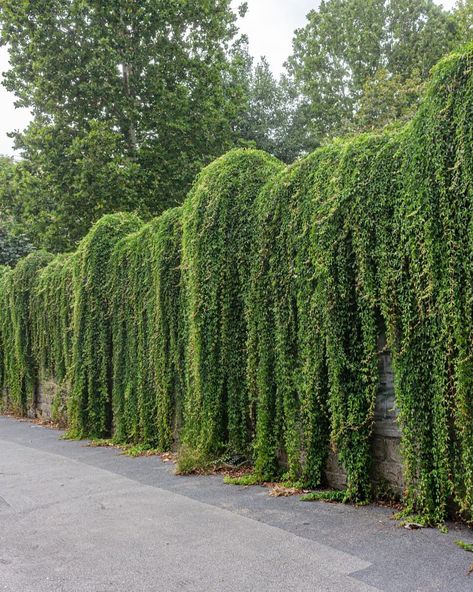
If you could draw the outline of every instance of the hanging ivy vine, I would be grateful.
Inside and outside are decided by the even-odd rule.
[[[392,329],[391,341],[395,351],[396,397],[400,408],[408,509],[422,514],[437,523],[444,518],[449,501],[454,498],[466,519],[470,520],[473,506],[473,229],[473,116],[472,106],[473,92],[473,50],[471,46],[446,58],[434,69],[432,82],[417,116],[403,135],[402,142],[401,191],[395,202],[398,239],[396,266],[392,275],[397,275],[393,301],[387,309],[386,317],[391,319]]]
[[[72,385],[68,403],[69,435],[76,437],[113,435],[116,441],[147,444],[165,451],[180,442],[206,459],[225,454],[252,458],[258,480],[285,478],[313,488],[324,484],[330,446],[348,475],[345,500],[362,501],[371,498],[372,438],[378,382],[378,340],[383,331],[392,350],[406,489],[406,511],[422,514],[429,523],[442,522],[452,501],[467,522],[473,519],[473,45],[443,60],[433,71],[431,84],[416,117],[406,127],[331,143],[288,168],[257,150],[233,150],[202,171],[184,204],[145,225],[131,214],[104,216],[81,242],[76,253],[55,257],[39,252],[28,256],[13,269],[0,268],[0,379],[3,407],[24,414],[34,405],[38,376],[51,375]]]
[[[33,349],[31,329],[30,302],[37,272],[52,259],[52,255],[39,251],[29,255],[20,261],[14,269],[3,273],[1,278],[0,311],[0,328],[2,347],[2,389],[7,400],[4,406],[9,410],[20,415],[26,415],[28,410],[33,407],[36,399],[38,379],[38,368]]]
[[[72,333],[73,274],[74,254],[65,254],[56,256],[49,264],[38,272],[31,298],[30,309],[32,340],[34,355],[38,365],[39,373],[42,378],[54,377],[59,383],[65,380],[71,365]]]
[[[251,429],[246,372],[247,361],[246,344],[247,336],[246,303],[254,236],[253,204],[260,190],[282,166],[277,160],[261,152],[253,150],[234,150],[211,164],[200,174],[183,207],[183,265],[185,280],[187,315],[189,325],[188,364],[184,439],[188,445],[199,450],[203,456],[215,456],[225,451],[236,454],[247,454],[251,439]]]
[[[117,244],[111,257],[110,268],[111,317],[113,342],[113,398],[114,438],[117,442],[142,443],[168,451],[172,446],[180,425],[184,377],[183,355],[184,344],[180,287],[181,208],[176,208],[168,211],[136,232],[124,238]]]
[[[182,247],[182,208],[175,208],[164,213],[156,220],[154,236],[150,248],[153,265],[153,297],[151,301],[151,316],[152,337],[150,345],[150,368],[156,397],[157,445],[162,450],[170,450],[180,439],[180,433],[183,423],[183,411],[185,387],[185,351],[187,339],[187,326],[185,320],[185,306],[181,267]]]
[[[62,423],[66,421],[67,394],[70,390],[70,376],[73,328],[72,324],[73,308],[73,270],[74,254],[57,255],[47,266],[39,270],[34,286],[30,304],[30,328],[32,335],[33,352],[38,368],[38,378],[41,384],[49,380],[56,384],[55,393],[51,402],[51,414],[53,421]]]
[[[87,236],[81,241],[74,260],[73,273],[74,302],[73,317],[74,332],[72,345],[71,392],[68,411],[70,424],[69,437],[95,437],[100,438],[110,434],[112,426],[112,408],[111,401],[112,379],[112,363],[110,315],[110,296],[108,279],[110,270],[110,258],[114,247],[121,238],[139,228],[141,222],[134,214],[115,214],[105,216],[97,222]]]

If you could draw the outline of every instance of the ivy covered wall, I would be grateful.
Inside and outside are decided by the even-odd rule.
[[[393,356],[396,402],[399,409],[407,511],[420,513],[433,523],[441,522],[453,500],[465,520],[472,521],[473,490],[473,46],[444,59],[433,71],[430,87],[415,119],[405,127],[335,142],[287,168],[268,155],[254,150],[234,150],[203,170],[182,208],[172,209],[145,226],[134,215],[109,215],[95,225],[76,253],[53,258],[41,252],[28,257],[12,270],[0,269],[0,371],[4,407],[24,415],[33,403],[39,378],[50,374],[70,385],[68,408],[69,435],[76,437],[112,436],[117,442],[142,443],[164,450],[182,444],[201,459],[227,456],[249,458],[259,480],[285,478],[313,488],[325,484],[328,449],[334,449],[347,474],[346,500],[363,501],[372,497],[371,470],[374,411],[379,380],[379,336],[384,333]]]

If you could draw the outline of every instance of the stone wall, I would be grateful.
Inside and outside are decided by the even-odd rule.
[[[373,482],[379,494],[401,495],[404,484],[403,480],[402,461],[400,451],[400,440],[401,436],[397,420],[398,413],[395,402],[394,383],[391,354],[387,349],[384,335],[378,340],[379,356],[380,382],[376,403],[372,443],[373,471]],[[329,485],[337,489],[343,489],[346,484],[346,475],[337,459],[336,453],[330,451],[326,472]]]
[[[35,397],[36,401],[35,409],[31,411],[33,417],[47,421],[52,419],[56,424],[65,426],[66,422],[66,403],[69,390],[68,385],[64,383],[60,384],[51,377],[45,377],[40,380]]]
[[[400,432],[397,422],[398,414],[395,403],[394,380],[390,353],[387,349],[384,337],[380,337],[378,344],[379,354],[380,383],[376,403],[372,444],[373,470],[373,482],[379,494],[400,495],[403,489],[403,481],[402,462],[400,452]],[[37,390],[35,409],[30,409],[29,416],[48,420],[52,418],[59,423],[65,423],[65,412],[68,389],[66,385],[60,385],[49,377],[42,379]],[[336,489],[343,489],[346,485],[346,474],[338,461],[336,453],[330,450],[326,471],[328,485]],[[285,459],[281,457],[283,464]]]
[[[59,387],[55,381],[51,379],[42,380],[38,386],[36,408],[36,416],[43,419],[49,419],[52,417],[53,403]]]

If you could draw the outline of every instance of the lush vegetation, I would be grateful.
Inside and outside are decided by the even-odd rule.
[[[115,246],[121,238],[137,229],[142,222],[133,214],[114,214],[105,216],[97,223],[81,242],[75,255],[72,269],[74,294],[72,315],[73,331],[71,369],[71,394],[69,406],[70,435],[78,438],[86,436],[100,438],[111,432],[112,424],[111,386],[112,382],[112,343],[111,320],[109,311],[111,295],[109,284],[110,260]]]
[[[181,251],[182,215],[180,207],[167,211],[135,233],[123,238],[115,249],[112,257],[110,287],[111,299],[113,366],[113,380],[112,393],[114,424],[114,440],[119,443],[146,443],[163,450],[170,450],[182,424],[182,410],[184,394],[184,331],[183,308],[181,301]]]
[[[42,252],[30,254],[13,269],[0,271],[0,344],[4,406],[24,414],[34,401],[40,371],[71,381],[68,414],[71,437],[113,437],[120,442],[166,449],[182,441],[188,470],[190,459],[199,466],[225,455],[254,462],[254,481],[281,478],[313,488],[324,483],[327,452],[332,445],[347,473],[346,500],[365,501],[371,497],[371,444],[378,379],[378,336],[385,331],[394,362],[396,398],[400,413],[407,510],[437,524],[443,520],[452,499],[465,519],[473,520],[473,123],[473,45],[440,61],[415,119],[399,130],[335,141],[288,168],[259,150],[235,150],[214,162],[200,173],[182,208],[174,209],[145,225],[133,214],[107,215],[96,224],[72,255],[52,257]]]
[[[31,300],[37,272],[52,259],[52,255],[40,251],[29,255],[20,261],[14,270],[7,271],[3,267],[0,279],[1,283],[0,298],[1,317],[0,324],[2,350],[1,357],[2,366],[0,373],[2,384],[8,385],[7,399],[8,405],[14,412],[25,415],[30,408],[34,408],[38,382],[38,364],[34,353],[31,326]]]
[[[237,454],[247,453],[251,440],[251,408],[246,380],[248,299],[249,278],[256,227],[253,204],[262,188],[282,166],[277,160],[259,151],[234,151],[220,158],[202,172],[184,204],[183,235],[183,257],[188,325],[188,383],[185,412],[186,420],[185,441],[204,455],[217,455],[224,450]]]
[[[245,3],[236,11],[231,0],[101,0],[57,0],[53,3],[3,0],[0,6],[0,44],[8,48],[10,63],[2,84],[15,94],[17,106],[30,108],[34,118],[25,130],[12,133],[21,160],[0,159],[0,264],[12,264],[36,247],[55,252],[73,251],[94,222],[106,214],[121,211],[136,212],[145,222],[183,201],[195,176],[203,167],[233,147],[250,147],[264,150],[289,164],[336,137],[362,131],[370,131],[411,119],[421,100],[430,69],[441,57],[471,37],[473,8],[472,0],[459,0],[456,10],[446,11],[433,0],[324,0],[308,14],[305,25],[294,33],[293,51],[280,78],[275,77],[265,59],[255,64],[249,53],[247,40],[238,31],[238,16],[246,13]]]

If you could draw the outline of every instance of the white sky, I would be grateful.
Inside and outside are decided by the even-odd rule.
[[[257,60],[263,55],[267,57],[275,73],[279,74],[282,70],[283,63],[291,53],[293,33],[295,29],[304,25],[306,13],[318,6],[320,0],[248,0],[249,10],[246,17],[240,23],[241,30],[249,36],[250,50]],[[7,136],[7,132],[26,127],[30,117],[27,109],[14,109],[14,99],[13,95],[0,86],[0,154],[14,154],[11,141]],[[4,72],[8,67],[8,56],[5,48],[0,48],[0,72]],[[456,0],[436,0],[448,8],[452,8]],[[236,8],[243,0],[232,0]]]

